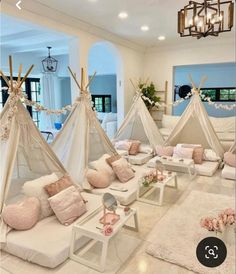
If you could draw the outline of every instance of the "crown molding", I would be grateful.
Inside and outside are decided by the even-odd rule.
[[[1,5],[1,12],[8,14],[8,15],[16,17],[20,19],[29,21],[32,23],[40,25],[45,27],[52,28],[47,21],[52,21],[57,26],[52,29],[57,31],[64,32],[70,35],[79,36],[80,31],[88,33],[95,36],[99,39],[103,39],[116,44],[127,47],[134,50],[144,53],[146,48],[143,46],[123,38],[110,32],[98,27],[83,21],[75,17],[69,15],[56,9],[52,9],[52,8],[37,1],[28,0],[24,0],[21,5],[22,9],[18,10],[15,5],[17,1],[13,0],[5,0]]]

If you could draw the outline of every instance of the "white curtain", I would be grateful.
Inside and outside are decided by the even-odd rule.
[[[41,78],[41,101],[42,105],[50,109],[56,109],[60,107],[60,102],[58,102],[58,101],[60,97],[59,84],[59,80],[57,76],[55,74],[51,73],[44,73]],[[55,116],[57,115],[48,115],[46,112],[42,111],[41,113],[39,126],[40,130],[49,130],[54,128],[54,123],[61,119]]]

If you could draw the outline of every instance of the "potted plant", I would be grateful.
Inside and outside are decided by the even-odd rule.
[[[140,82],[139,87],[142,93],[145,97],[149,98],[150,102],[146,100],[144,100],[144,102],[149,111],[153,110],[154,109],[158,109],[158,108],[155,104],[155,103],[160,101],[161,98],[155,95],[157,91],[152,81],[150,84],[141,83]]]

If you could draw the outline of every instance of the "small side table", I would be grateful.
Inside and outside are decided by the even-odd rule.
[[[95,212],[89,216],[84,220],[80,222],[75,223],[72,229],[72,233],[70,251],[70,257],[71,259],[101,272],[105,270],[107,255],[108,246],[110,241],[121,229],[123,227],[136,231],[140,230],[139,229],[138,216],[137,210],[131,207],[129,214],[125,215],[124,211],[124,207],[119,206],[116,211],[116,212],[120,217],[119,221],[113,225],[113,233],[109,236],[105,236],[98,227],[102,227],[100,223],[99,224],[99,220],[103,215],[103,208],[100,208]],[[102,243],[102,247],[101,254],[100,263],[96,264],[87,259],[83,258],[83,255],[97,243],[98,241]],[[84,236],[88,237],[91,240],[75,255],[75,246],[76,240],[78,240],[77,236],[79,233],[79,238],[82,238]],[[133,217],[134,222],[134,226],[132,227],[125,224]]]
[[[162,182],[152,183],[150,186],[146,187],[141,183],[139,183],[139,185],[137,193],[137,199],[138,201],[154,205],[161,206],[162,206],[163,202],[164,192],[166,187],[173,188],[177,189],[178,187],[177,178],[177,174],[174,172],[172,172],[168,177],[168,173],[164,171],[164,175],[166,175],[166,177]],[[147,196],[148,196],[156,190],[156,189],[160,189],[160,193],[158,201],[154,201],[147,198]],[[171,181],[174,180],[174,186],[168,184]],[[146,188],[146,190],[142,194],[141,191],[143,189]]]

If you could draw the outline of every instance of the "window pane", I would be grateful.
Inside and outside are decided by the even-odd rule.
[[[206,96],[211,98],[211,100],[216,100],[216,90],[214,89],[206,89],[202,91],[202,95],[203,94]]]
[[[33,101],[36,101],[37,100],[37,96],[36,92],[31,92],[31,97]]]
[[[35,82],[32,81],[30,84],[31,84],[31,91],[36,91],[36,87]]]

